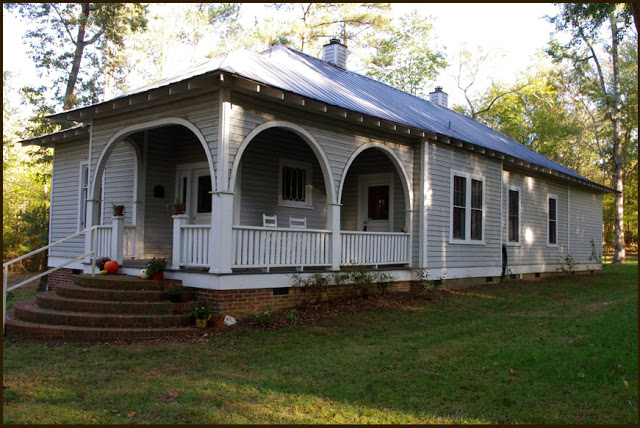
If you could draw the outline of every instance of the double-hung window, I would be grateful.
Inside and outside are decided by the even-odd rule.
[[[520,200],[521,188],[514,186],[510,186],[508,189],[507,205],[508,211],[508,243],[513,244],[520,244]]]
[[[295,207],[311,207],[312,185],[312,173],[311,164],[305,162],[293,161],[294,160],[280,159],[279,174],[280,190],[278,196],[278,204],[281,205]]]
[[[467,173],[456,171],[452,171],[451,176],[452,180],[451,197],[452,204],[451,223],[451,242],[460,243],[480,243],[484,242],[484,235],[483,231],[484,221],[484,181],[483,177]]]
[[[548,195],[547,213],[548,215],[548,243],[547,241],[548,246],[557,246],[557,197],[554,195]]]

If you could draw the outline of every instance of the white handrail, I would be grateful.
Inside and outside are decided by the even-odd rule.
[[[96,247],[96,232],[99,226],[95,225],[55,242],[12,260],[7,262],[3,263],[3,313],[2,317],[3,331],[3,337],[5,332],[6,310],[6,300],[7,292],[18,288],[34,280],[42,277],[50,273],[91,255],[92,275],[95,275],[95,255],[97,250]],[[31,256],[39,253],[54,246],[89,232],[93,232],[93,249],[90,251],[72,260],[68,261],[61,265],[48,270],[8,288],[8,269],[10,265]]]

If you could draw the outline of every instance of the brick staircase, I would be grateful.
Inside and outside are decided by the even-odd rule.
[[[175,285],[181,285],[181,281],[169,280],[156,281],[144,280],[128,275],[102,276],[79,275],[72,277],[74,282],[56,287],[54,291],[38,294],[35,301],[25,301],[17,303],[7,314],[5,332],[8,337],[21,337],[31,339],[88,342],[122,340],[136,340],[184,336],[197,333],[196,329],[190,326],[190,314],[193,307],[193,293],[185,288],[182,303],[172,303],[166,299],[166,290]]]

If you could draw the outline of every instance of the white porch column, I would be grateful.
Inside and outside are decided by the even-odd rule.
[[[121,266],[123,262],[123,248],[124,226],[124,216],[113,216],[112,219],[111,251],[110,259],[115,261]]]
[[[413,256],[412,252],[413,248],[413,241],[414,237],[413,230],[413,220],[414,210],[405,210],[405,221],[408,235],[409,235],[407,252],[409,261],[409,267],[413,267]]]
[[[209,255],[210,273],[231,273],[233,245],[232,236],[234,194],[228,192],[212,192],[212,219],[209,246]]]
[[[86,202],[86,220],[85,229],[86,229],[98,224],[99,220],[100,206],[100,200],[94,200],[88,199]],[[92,251],[96,247],[92,244],[95,237],[97,239],[95,233],[86,233],[85,236],[85,253]],[[84,263],[91,263],[90,257],[84,258]]]
[[[180,268],[181,248],[181,226],[188,223],[188,216],[185,214],[172,215],[173,223],[173,237],[172,252],[171,269],[177,270]]]
[[[327,213],[328,215],[328,223],[332,232],[331,239],[331,270],[337,271],[340,270],[341,252],[341,232],[340,228],[341,218],[341,204],[329,204]]]

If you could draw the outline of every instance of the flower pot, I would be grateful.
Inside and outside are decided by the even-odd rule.
[[[213,325],[216,327],[224,327],[224,321],[225,315],[223,314],[221,315],[212,315]]]
[[[114,205],[113,208],[113,215],[116,216],[123,216],[124,214],[124,206],[120,205]]]
[[[172,204],[173,214],[173,215],[177,215],[184,214],[185,212],[185,204]]]
[[[206,328],[207,326],[208,320],[205,318],[197,318],[195,319],[196,327],[201,328]]]
[[[163,273],[155,273],[152,275],[152,279],[155,280],[163,280],[164,276]]]

